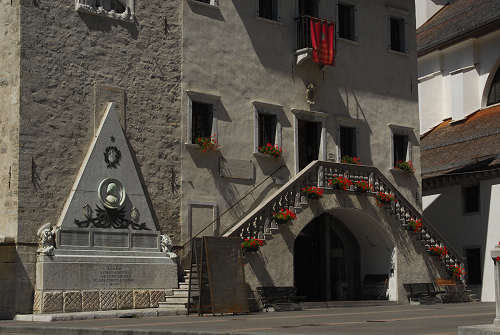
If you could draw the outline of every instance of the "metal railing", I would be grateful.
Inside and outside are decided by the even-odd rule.
[[[329,23],[330,21],[305,15],[296,18],[297,26],[297,50],[308,48],[312,48],[311,30],[311,26],[310,21],[313,20],[327,22]]]

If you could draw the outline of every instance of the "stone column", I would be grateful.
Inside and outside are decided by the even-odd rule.
[[[491,255],[494,262],[495,289],[496,312],[496,316],[493,323],[495,327],[500,327],[500,245],[498,245],[491,251]]]

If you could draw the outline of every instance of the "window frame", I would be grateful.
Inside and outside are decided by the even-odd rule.
[[[389,125],[390,131],[390,161],[389,159],[390,165],[390,170],[399,170],[395,168],[396,161],[395,163],[394,154],[395,147],[394,140],[394,135],[399,135],[406,136],[408,140],[408,143],[406,155],[406,161],[413,161],[413,153],[414,139],[415,137],[413,128],[403,126],[395,125]]]
[[[354,146],[355,153],[352,157],[359,157],[359,141],[358,139],[359,135],[359,131],[357,127],[355,126],[340,124],[338,127],[338,134],[337,132],[338,140],[338,152],[339,162],[341,162],[342,156],[342,145],[341,128],[346,128],[353,129],[354,141]]]
[[[279,115],[283,113],[283,106],[264,102],[258,101],[253,101],[254,121],[254,143],[253,154],[260,154],[258,150],[259,146],[260,129],[259,124],[259,114],[275,115],[276,119],[275,141],[274,145],[278,145],[278,147],[282,148],[282,126]]]
[[[336,20],[337,24],[336,31],[337,38],[344,41],[355,42],[359,42],[359,7],[358,3],[351,0],[338,0],[336,8],[337,10]],[[353,39],[348,38],[340,36],[340,6],[347,6],[352,7],[354,12],[353,15]]]
[[[95,5],[89,4],[89,0],[75,0],[75,10],[78,12],[84,13],[92,15],[100,16],[109,18],[124,21],[135,21],[135,0],[126,0],[126,9],[124,13],[116,13],[113,11],[101,10],[97,10],[103,7],[96,7]]]
[[[397,8],[388,7],[389,11],[386,18],[386,32],[387,50],[392,53],[403,55],[408,55],[409,51],[408,42],[409,44],[409,31],[408,27],[409,19],[409,15],[408,11]],[[403,21],[403,35],[402,35],[404,39],[403,44],[403,51],[392,49],[392,40],[391,23],[391,19],[397,19]]]
[[[364,125],[363,121],[355,119],[344,117],[338,117],[335,119],[336,125],[335,132],[335,142],[336,148],[334,152],[337,158],[331,160],[341,163],[341,159],[340,134],[340,128],[343,127],[350,128],[354,128],[355,130],[356,151],[357,155],[363,163],[363,158],[361,152],[361,148],[360,144],[361,140],[361,134],[360,130]]]
[[[192,130],[193,113],[192,106],[192,102],[194,101],[199,103],[210,104],[212,105],[212,123],[211,136],[216,136],[218,144],[220,140],[217,133],[217,125],[218,121],[217,114],[217,106],[220,102],[220,96],[212,94],[205,93],[189,90],[186,91],[187,101],[187,119],[186,136],[185,145],[198,145],[193,143]]]
[[[462,197],[462,213],[465,215],[476,215],[480,214],[481,208],[481,186],[479,182],[475,184],[466,185],[462,185],[461,189]],[[466,202],[466,191],[467,189],[471,189],[473,188],[477,188],[477,210],[469,211],[467,211]]]
[[[260,0],[255,0],[256,2],[256,12],[257,18],[264,20],[267,20],[273,22],[280,22],[280,18],[279,14],[280,10],[279,11],[280,0],[267,0],[270,1],[275,2],[275,17],[273,17],[272,13],[271,14],[271,19],[270,17],[266,17],[261,15]],[[272,12],[272,7],[273,5],[271,3],[271,12]]]

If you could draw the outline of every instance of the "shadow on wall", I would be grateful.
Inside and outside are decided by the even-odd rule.
[[[284,24],[266,22],[257,18],[257,1],[247,1],[233,0],[232,2],[247,31],[254,50],[263,66],[267,68],[271,68],[282,72],[289,73],[293,70],[295,58],[293,51],[295,46],[295,39],[290,39],[289,26]]]
[[[106,19],[101,17],[87,14],[78,12],[78,14],[83,22],[85,23],[88,29],[92,31],[111,32],[114,27],[120,27],[125,28],[130,36],[134,39],[138,39],[139,32],[137,28],[138,23],[137,20],[134,22],[125,22],[123,21]]]
[[[194,1],[187,1],[188,6],[189,6],[191,11],[196,14],[208,17],[208,18],[220,21],[224,21],[224,18],[218,6],[213,6],[202,3],[201,3]]]

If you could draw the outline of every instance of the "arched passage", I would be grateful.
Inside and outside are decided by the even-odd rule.
[[[294,283],[298,295],[306,297],[310,301],[348,300],[371,299],[387,299],[390,275],[394,273],[393,256],[393,245],[374,223],[357,211],[349,210],[337,210],[335,214],[325,213],[315,218],[305,226],[295,240],[294,251]]]

